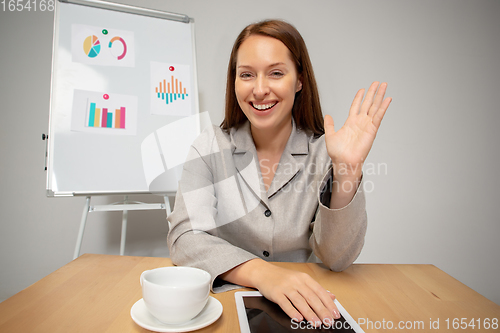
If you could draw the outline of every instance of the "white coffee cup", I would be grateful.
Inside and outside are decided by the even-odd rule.
[[[167,324],[182,324],[192,319],[199,314],[206,304],[209,296],[211,277],[209,273],[203,270],[195,268],[178,266],[176,267],[165,267],[144,271],[141,275],[140,280],[142,288],[143,299],[146,307],[153,316],[160,321]]]

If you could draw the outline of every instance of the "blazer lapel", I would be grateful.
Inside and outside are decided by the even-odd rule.
[[[289,183],[304,167],[304,163],[308,154],[309,149],[308,144],[308,136],[302,131],[296,129],[295,121],[292,121],[293,126],[292,131],[286,146],[283,152],[277,169],[269,189],[267,193],[267,197],[270,198]]]
[[[292,131],[281,157],[280,162],[268,191],[266,192],[262,177],[257,154],[250,129],[250,124],[248,121],[237,130],[231,129],[230,133],[232,142],[234,144],[233,155],[233,159],[240,176],[255,195],[269,208],[269,199],[290,182],[304,166],[305,161],[309,151],[309,140],[306,133],[296,128],[295,122],[292,118]]]
[[[262,178],[256,151],[250,131],[250,123],[247,121],[243,126],[236,130],[232,128],[230,133],[232,142],[234,144],[233,155],[234,164],[244,182],[257,198],[269,208],[268,200],[264,185],[261,181]]]

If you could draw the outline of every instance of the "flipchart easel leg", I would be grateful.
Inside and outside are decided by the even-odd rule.
[[[169,197],[166,195],[164,195],[165,206],[166,212],[166,216],[168,219],[168,217],[171,213],[170,202]],[[168,224],[168,227],[170,231],[170,223],[167,219]]]
[[[126,236],[127,226],[128,214],[128,210],[123,209],[122,220],[121,238],[120,247],[120,255],[124,255],[125,246]],[[124,201],[124,205],[127,205],[128,203],[128,196],[125,196]]]
[[[129,203],[127,195],[123,202],[119,202],[107,205],[102,205],[90,206],[91,196],[86,197],[86,201],[84,207],[78,236],[73,259],[75,259],[79,256],[86,223],[89,212],[106,211],[123,211],[122,220],[122,225],[120,247],[120,255],[124,255],[128,216],[128,211],[133,210],[144,210],[165,209],[167,217],[171,213],[169,196],[164,194],[164,199],[165,203],[148,204],[135,201]]]
[[[80,251],[84,232],[89,211],[91,197],[87,195],[82,215],[79,232],[73,258],[73,260],[77,258],[78,258]]]

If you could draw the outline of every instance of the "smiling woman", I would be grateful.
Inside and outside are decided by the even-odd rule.
[[[291,130],[291,112],[296,94],[303,87],[293,62],[285,45],[276,39],[259,35],[249,37],[241,46],[238,53],[237,72],[235,83],[235,91],[238,102],[243,112],[252,125],[252,132],[259,137],[263,135],[273,135],[284,130],[287,138]],[[260,135],[255,132],[259,131]]]
[[[228,67],[226,91],[226,99],[225,118],[221,125],[223,129],[228,130],[233,127],[239,127],[248,120],[242,113],[239,102],[236,98],[235,88],[235,84],[237,76],[237,67],[238,55],[241,59],[242,52],[239,52],[242,43],[251,37],[268,37],[286,48],[287,58],[293,62],[294,68],[301,84],[300,94],[296,94],[293,106],[294,118],[299,128],[309,129],[316,135],[322,135],[324,132],[321,108],[318,91],[312,65],[307,50],[305,43],[300,34],[293,26],[285,22],[276,20],[269,20],[247,26],[240,34],[235,41],[231,54]],[[265,57],[268,53],[269,49],[263,49],[260,56]]]
[[[242,43],[238,52],[236,71],[235,92],[238,104],[250,123],[252,134],[260,163],[263,180],[267,191],[276,170],[267,164],[276,165],[292,130],[292,109],[295,98],[295,94],[301,90],[302,84],[288,49],[283,43],[274,38],[263,36],[255,35],[250,37]],[[264,147],[271,143],[276,143],[270,150]],[[264,172],[265,168],[269,172]]]
[[[392,99],[384,97],[387,85],[373,82],[364,98],[363,88],[355,95],[346,124],[336,132],[331,117],[322,117],[317,87],[305,43],[296,29],[285,21],[269,20],[250,25],[241,32],[233,47],[228,68],[225,118],[221,125],[204,132],[193,144],[180,181],[173,213],[168,218],[171,224],[168,241],[171,257],[175,264],[198,267],[209,272],[212,277],[212,287],[215,292],[227,290],[241,285],[256,288],[267,298],[276,303],[292,318],[318,323],[340,318],[333,295],[308,275],[278,267],[267,261],[293,261],[300,262],[320,260],[332,270],[340,271],[348,267],[358,256],[363,246],[367,223],[361,171],[383,117]]]

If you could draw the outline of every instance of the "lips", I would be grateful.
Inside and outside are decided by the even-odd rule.
[[[251,104],[253,108],[259,111],[266,111],[270,109],[276,105],[278,103],[276,102],[272,102],[264,104],[256,104],[252,102],[249,104]]]

